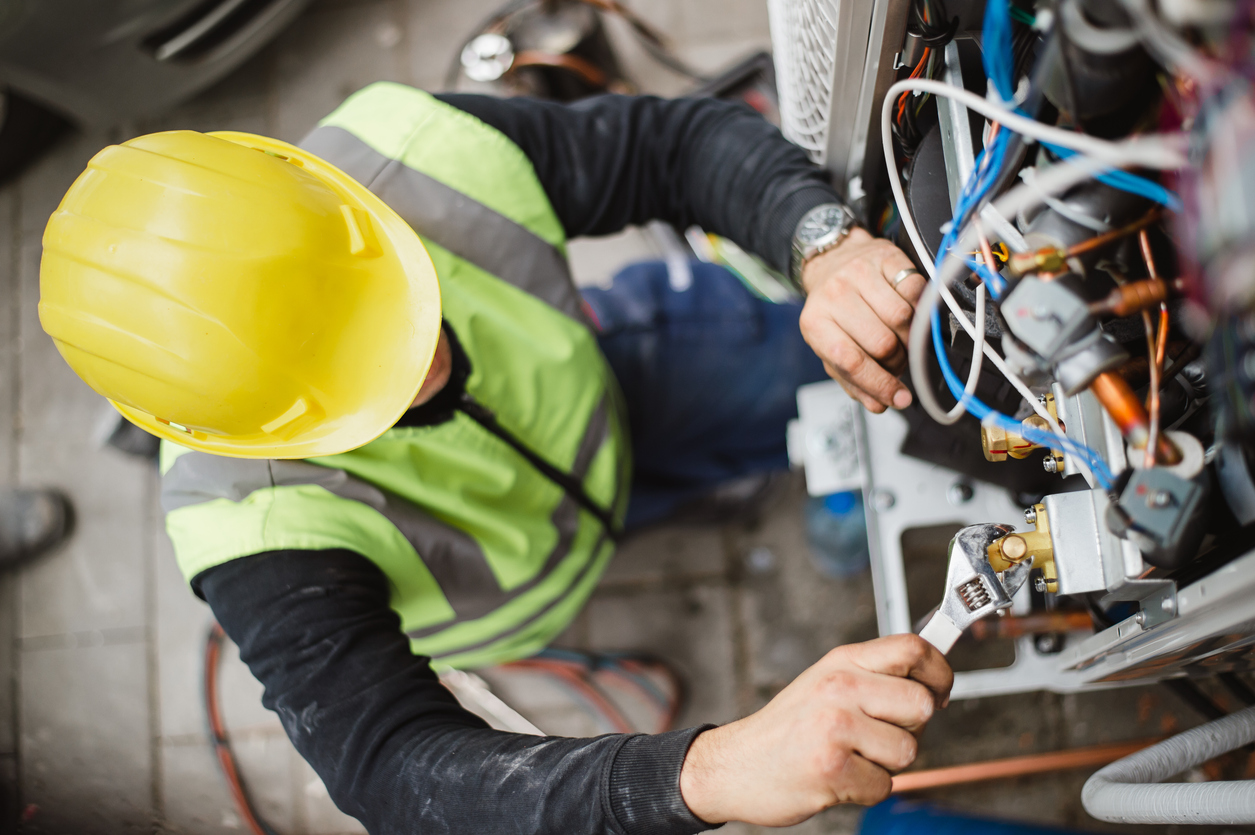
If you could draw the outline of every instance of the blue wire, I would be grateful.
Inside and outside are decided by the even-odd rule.
[[[992,1],[986,4],[982,35],[982,60],[987,77],[993,82],[995,89],[1004,102],[1009,103],[1013,101],[1014,65],[1012,48],[1013,36],[1009,2]]]
[[[1000,274],[991,270],[987,265],[970,258],[966,260],[968,265],[981,279],[995,298],[1000,298],[1005,291],[1006,283]]]
[[[1182,207],[1181,197],[1155,181],[1118,169],[1105,169],[1094,175],[1097,180],[1117,189],[1138,195],[1165,206],[1174,211],[1180,211]],[[1076,155],[1077,151],[1042,141],[1041,145],[1062,159],[1067,159]]]
[[[1041,446],[1059,448],[1085,462],[1102,488],[1110,490],[1114,480],[1105,462],[1095,451],[1066,437],[1026,427],[1020,422],[998,412],[965,390],[950,364],[941,336],[940,310],[935,306],[931,313],[932,341],[943,376],[952,394],[978,420],[992,422],[1005,430],[1014,432]],[[993,184],[998,173],[1002,169],[1010,139],[1010,131],[1002,129],[993,143],[978,156],[974,170],[956,201],[954,217],[943,237],[935,262],[936,274],[940,275],[943,262],[957,241],[959,233]],[[1012,101],[1011,23],[1008,2],[987,2],[982,37],[985,71],[1004,101]],[[985,266],[975,271],[997,297],[1006,286],[1000,275],[991,282],[996,274]],[[1149,185],[1148,180],[1128,175]]]

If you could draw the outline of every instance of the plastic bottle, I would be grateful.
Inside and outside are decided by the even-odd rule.
[[[810,497],[805,507],[806,532],[813,563],[823,575],[836,579],[852,577],[862,573],[869,567],[869,548],[862,492],[858,491],[836,493],[821,497]]]

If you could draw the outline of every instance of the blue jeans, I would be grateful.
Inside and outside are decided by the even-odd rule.
[[[723,482],[788,466],[785,438],[787,422],[796,417],[796,388],[827,378],[821,363],[801,337],[798,325],[801,304],[774,304],[754,296],[736,277],[720,266],[692,261],[692,284],[682,292],[672,289],[665,262],[654,261],[631,264],[618,273],[609,288],[586,288],[581,292],[599,328],[599,343],[626,397],[634,459],[634,473],[626,526],[628,530],[662,520],[686,502],[699,498]]]

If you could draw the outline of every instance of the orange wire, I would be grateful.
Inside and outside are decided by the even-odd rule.
[[[931,47],[925,47],[923,52],[919,61],[908,78],[912,79],[920,77],[924,67],[931,53]],[[907,99],[912,91],[904,91],[900,96],[898,106],[897,120],[900,121],[904,114]]]

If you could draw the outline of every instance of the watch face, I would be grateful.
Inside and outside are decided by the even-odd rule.
[[[840,228],[846,224],[846,214],[840,206],[829,205],[805,218],[797,231],[797,240],[804,245],[814,243],[835,230]]]

